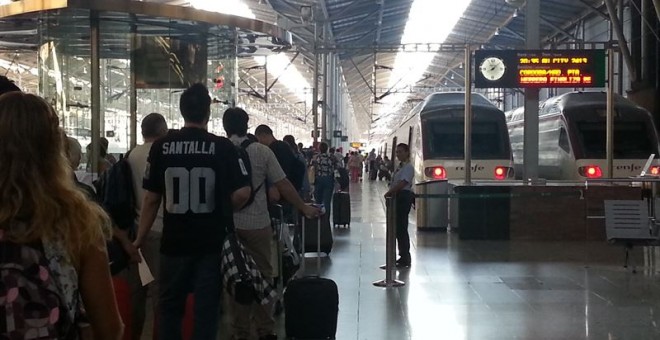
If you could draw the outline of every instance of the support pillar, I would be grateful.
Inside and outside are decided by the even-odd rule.
[[[525,101],[524,108],[524,141],[523,164],[523,180],[528,181],[534,181],[538,179],[539,151],[539,120],[538,116],[539,94],[539,89],[526,88],[524,92]],[[540,35],[539,31],[540,13],[540,0],[527,0],[525,19],[525,37],[526,41],[525,46],[528,49],[540,49]]]

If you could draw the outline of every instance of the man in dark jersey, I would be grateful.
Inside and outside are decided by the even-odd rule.
[[[249,200],[250,192],[248,173],[232,142],[207,132],[206,128],[210,115],[211,100],[206,87],[200,84],[196,84],[185,90],[180,99],[180,110],[186,124],[181,130],[172,130],[164,137],[154,142],[149,154],[143,185],[145,192],[136,245],[140,246],[148,233],[156,216],[161,200],[165,199],[161,248],[159,312],[159,335],[161,339],[181,339],[181,328],[186,298],[191,290],[194,295],[194,326],[193,339],[202,340],[217,339],[221,290],[220,254],[227,227],[232,224],[233,211],[242,207]]]

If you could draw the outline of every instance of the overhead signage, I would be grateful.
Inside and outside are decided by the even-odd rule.
[[[341,136],[341,142],[347,142],[348,140],[348,136]]]
[[[605,87],[606,61],[605,50],[595,50],[475,50],[475,88],[580,88]]]
[[[340,130],[334,130],[333,133],[333,137],[338,138],[340,138],[342,135],[342,131]]]

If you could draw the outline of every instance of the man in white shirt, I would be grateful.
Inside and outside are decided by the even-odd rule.
[[[138,289],[133,297],[132,329],[133,339],[139,339],[141,335],[145,319],[147,288],[151,291],[153,315],[158,315],[157,311],[158,293],[158,274],[160,266],[160,248],[163,226],[163,206],[161,205],[154,222],[153,226],[141,248],[142,254],[155,279],[153,282],[143,289]],[[144,117],[141,124],[141,128],[144,144],[136,146],[128,155],[128,162],[131,169],[135,196],[136,214],[136,226],[139,222],[144,195],[143,180],[146,169],[148,156],[153,143],[158,139],[166,135],[168,131],[167,123],[162,115],[157,113],[151,113]]]
[[[261,272],[268,280],[278,275],[274,272],[271,260],[271,244],[273,236],[266,193],[268,184],[275,186],[283,198],[308,217],[318,216],[318,209],[305,204],[292,184],[288,180],[273,151],[267,146],[261,143],[248,141],[247,134],[249,116],[245,111],[239,108],[231,108],[226,110],[223,116],[223,125],[228,137],[235,145],[244,149],[250,159],[252,186],[254,197],[252,202],[233,214],[236,235],[248,253],[252,256]],[[250,338],[251,323],[253,322],[260,340],[278,340],[275,331],[275,321],[272,314],[272,302],[266,305],[262,305],[255,302],[251,305],[241,305],[232,300],[231,305],[233,316],[232,324],[234,339],[241,340]]]

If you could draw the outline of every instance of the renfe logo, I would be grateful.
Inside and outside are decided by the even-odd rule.
[[[476,164],[470,167],[473,173],[475,173],[478,171],[484,171],[486,167]],[[456,166],[455,169],[457,171],[463,171],[465,170],[465,166]]]
[[[641,165],[631,164],[629,165],[621,165],[615,166],[615,170],[626,170],[630,172],[634,172],[638,171],[642,169],[642,167]]]

